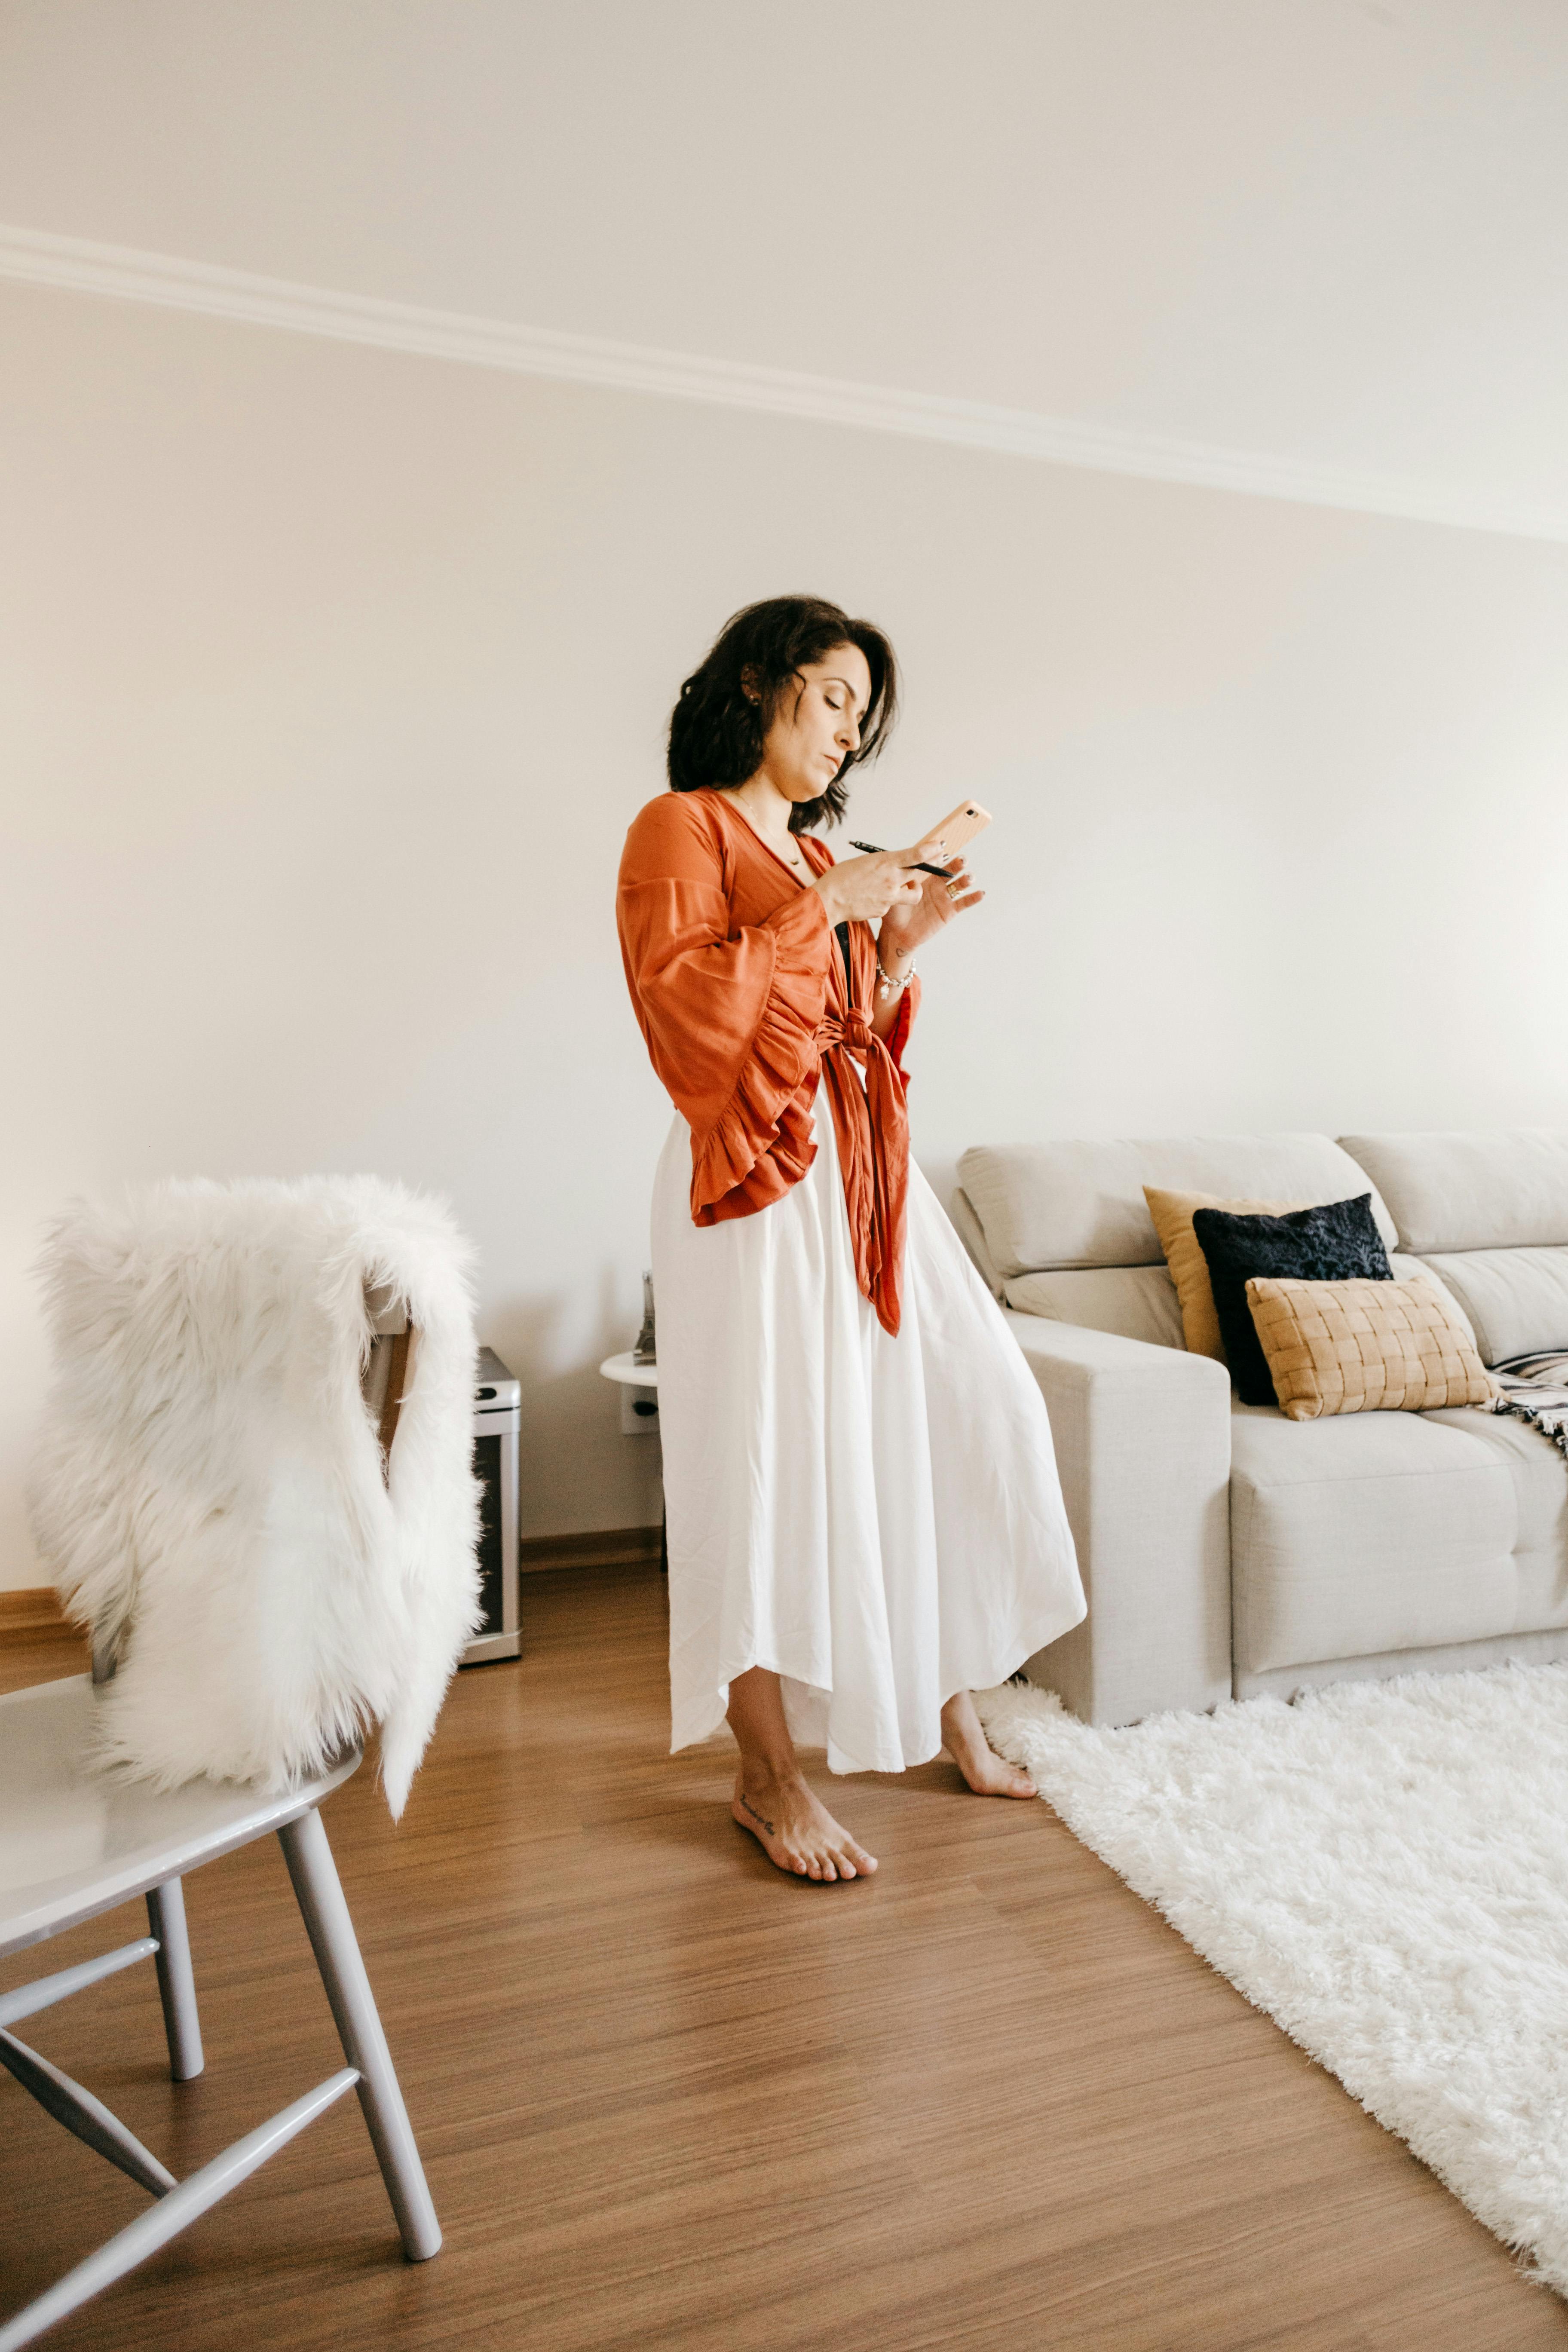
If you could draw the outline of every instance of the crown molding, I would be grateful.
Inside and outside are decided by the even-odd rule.
[[[1040,462],[1551,541],[1568,542],[1568,520],[1429,481],[1329,467],[965,400],[693,355],[321,289],[232,268],[24,227],[0,225],[0,278],[506,372],[903,436]]]

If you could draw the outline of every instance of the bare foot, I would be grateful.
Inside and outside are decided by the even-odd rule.
[[[755,1837],[769,1859],[784,1872],[826,1883],[874,1874],[878,1863],[835,1821],[799,1775],[785,1780],[744,1765],[737,1777],[731,1805],[732,1819]]]
[[[1032,1799],[1039,1792],[1027,1774],[1001,1757],[990,1747],[969,1691],[957,1693],[942,1709],[942,1727],[945,1744],[971,1790],[978,1794]]]

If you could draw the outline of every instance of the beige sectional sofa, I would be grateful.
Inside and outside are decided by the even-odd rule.
[[[1029,1675],[1100,1725],[1350,1677],[1568,1656],[1568,1459],[1525,1421],[1472,1408],[1424,1413],[1378,1412],[1302,1422],[1235,1402],[1224,1366],[1184,1350],[1180,1310],[1142,1193],[1147,1185],[1309,1203],[1369,1192],[1396,1275],[1435,1277],[1465,1315],[1486,1362],[1568,1345],[1568,1133],[1269,1137],[1048,1144],[972,1149],[963,1159],[952,1215],[1034,1369],[1047,1403],[1090,1608],[1085,1623],[1030,1662]]]

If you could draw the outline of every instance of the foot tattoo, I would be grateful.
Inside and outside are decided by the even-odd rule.
[[[774,1865],[790,1875],[830,1883],[874,1874],[877,1861],[832,1818],[798,1774],[784,1779],[770,1775],[757,1790],[770,1810],[764,1813],[737,1779],[731,1801],[732,1819],[758,1841]]]

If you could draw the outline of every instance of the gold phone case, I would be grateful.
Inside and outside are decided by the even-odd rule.
[[[962,803],[944,820],[923,835],[916,845],[917,852],[923,855],[935,850],[940,843],[942,856],[951,859],[993,822],[991,814],[972,799]]]

